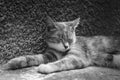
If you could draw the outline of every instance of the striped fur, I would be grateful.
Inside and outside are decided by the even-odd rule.
[[[43,73],[49,73],[58,71],[69,70],[73,69],[82,68],[90,66],[97,66],[108,67],[119,68],[120,66],[120,39],[119,37],[101,36],[94,36],[88,37],[80,36],[76,36],[75,31],[75,30],[79,23],[79,18],[77,19],[72,21],[64,22],[55,22],[50,19],[49,20],[50,25],[48,25],[48,28],[50,28],[48,31],[48,37],[46,40],[48,47],[45,53],[44,54],[34,55],[23,56],[12,59],[5,65],[6,70],[7,69],[15,69],[27,67],[32,66],[38,66],[37,69],[38,72]]]

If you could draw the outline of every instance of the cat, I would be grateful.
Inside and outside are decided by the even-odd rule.
[[[12,59],[5,64],[5,69],[9,69],[8,70],[23,68],[33,66],[37,66],[36,70],[40,73],[51,73],[61,71],[71,70],[76,69],[80,69],[91,66],[107,67],[114,68],[119,68],[120,66],[120,39],[119,37],[103,36],[92,36],[88,37],[84,36],[76,36],[76,34],[75,32],[77,27],[79,26],[80,18],[75,19],[75,20],[63,22],[56,22],[49,18],[48,21],[49,25],[48,26],[48,30],[46,42],[48,44],[48,48],[47,48],[45,53],[44,54],[32,55],[22,56],[15,58]]]

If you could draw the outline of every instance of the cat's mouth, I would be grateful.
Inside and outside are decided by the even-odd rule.
[[[63,45],[66,50],[70,49],[69,46]]]
[[[62,42],[63,45],[66,51],[69,50],[70,50],[70,48],[69,43],[66,43]]]

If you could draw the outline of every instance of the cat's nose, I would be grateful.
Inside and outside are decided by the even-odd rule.
[[[66,46],[65,44],[64,48],[65,47],[66,50],[69,46]]]
[[[64,45],[65,49],[68,49],[69,48],[69,44],[67,43]]]

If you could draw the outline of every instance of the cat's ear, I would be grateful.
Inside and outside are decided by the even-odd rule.
[[[79,21],[80,23],[80,18],[78,18],[73,21],[73,25],[75,28],[78,27]]]
[[[59,29],[61,29],[61,25],[63,25],[59,22],[57,22],[49,17],[48,15],[47,17],[47,21],[48,25],[52,30],[57,29],[61,30]]]
[[[53,27],[51,26],[55,26],[55,21],[50,18],[52,17],[47,16],[47,20],[48,26]]]
[[[75,30],[76,26],[77,28],[80,21],[80,18],[78,18],[72,21],[67,22],[66,25],[70,27],[73,27]]]

